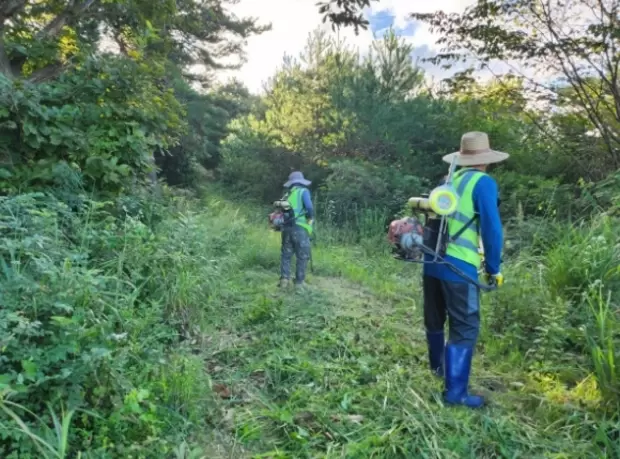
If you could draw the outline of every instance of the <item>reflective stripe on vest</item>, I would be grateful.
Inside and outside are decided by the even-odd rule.
[[[295,224],[307,230],[312,235],[312,226],[308,224],[303,203],[303,199],[302,196],[305,188],[297,187],[293,187],[287,199],[292,208],[294,212]]]
[[[478,181],[486,174],[478,170],[472,169],[463,169],[455,174],[453,184],[459,196],[459,201],[456,212],[448,217],[448,230],[449,238],[461,231],[465,225],[469,223],[475,215],[475,211],[473,199],[473,191]],[[446,254],[471,264],[478,268],[481,266],[481,257],[479,253],[479,230],[477,222],[473,222],[467,229],[463,230],[456,240],[449,239]]]

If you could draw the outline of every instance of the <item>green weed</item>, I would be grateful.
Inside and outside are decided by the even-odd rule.
[[[11,402],[26,407],[35,417],[6,402],[0,420],[6,427],[1,448],[4,458],[55,457],[110,458],[115,457],[356,458],[613,457],[618,454],[616,432],[620,425],[613,407],[617,400],[617,326],[613,276],[607,267],[613,258],[602,250],[593,258],[577,259],[572,236],[534,257],[525,253],[507,262],[505,288],[483,297],[483,330],[474,365],[472,386],[489,397],[491,405],[478,413],[442,406],[440,382],[429,375],[422,322],[419,266],[396,262],[386,251],[377,219],[368,218],[368,235],[344,244],[341,230],[324,225],[313,251],[314,272],[309,274],[307,291],[278,290],[279,234],[267,232],[257,211],[233,205],[211,193],[200,206],[174,199],[154,228],[138,216],[112,217],[104,207],[89,204],[83,214],[64,214],[61,206],[37,196],[3,200],[1,286],[4,294],[1,327],[4,364],[0,382],[14,391]],[[560,268],[562,251],[569,251],[578,275]],[[580,229],[591,239],[606,235],[611,225]],[[64,415],[52,415],[45,404],[52,400],[55,406],[70,406]],[[585,296],[578,296],[583,275],[590,283]],[[72,228],[70,239],[63,228]]]

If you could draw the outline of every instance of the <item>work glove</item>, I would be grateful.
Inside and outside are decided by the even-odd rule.
[[[486,273],[487,283],[490,285],[494,285],[498,287],[502,286],[504,282],[504,278],[503,274],[499,273],[493,275],[491,274]]]

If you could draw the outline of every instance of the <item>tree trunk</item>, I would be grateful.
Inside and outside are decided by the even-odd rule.
[[[5,49],[3,32],[0,27],[0,73],[10,79],[14,77],[11,64]]]

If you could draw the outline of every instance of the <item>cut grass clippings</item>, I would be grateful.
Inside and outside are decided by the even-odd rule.
[[[244,242],[235,250],[240,259],[236,269],[231,269],[226,283],[209,300],[210,315],[202,330],[221,345],[206,358],[214,382],[221,385],[222,425],[244,446],[246,457],[283,458],[581,458],[611,456],[619,451],[612,441],[611,422],[594,412],[599,395],[594,380],[580,369],[575,371],[583,381],[571,388],[549,372],[537,371],[532,359],[515,350],[510,366],[499,355],[483,350],[503,337],[484,333],[474,363],[472,386],[488,397],[490,406],[478,411],[443,406],[441,399],[442,382],[431,376],[428,368],[421,310],[420,273],[415,266],[401,264],[380,252],[371,258],[355,248],[320,246],[314,250],[314,274],[309,274],[306,291],[278,290],[279,234],[246,226]],[[483,308],[499,307],[497,298],[485,297]]]

